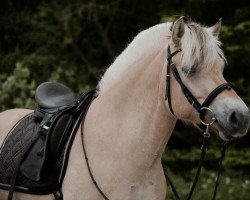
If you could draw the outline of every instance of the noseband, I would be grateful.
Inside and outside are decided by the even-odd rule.
[[[174,76],[176,81],[177,81],[181,88],[182,92],[188,101],[196,110],[199,114],[201,122],[203,122],[205,117],[206,111],[208,109],[204,109],[202,108],[207,108],[218,95],[225,90],[229,90],[232,88],[232,84],[227,82],[222,84],[218,86],[210,93],[202,104],[199,103],[199,102],[188,88],[184,84],[178,71],[175,64],[172,62],[172,58],[177,54],[183,50],[179,49],[171,53],[170,46],[168,46],[168,50],[166,79],[166,94],[165,99],[168,100],[169,110],[170,108],[171,113],[175,116],[172,106],[171,99],[171,93],[170,80],[171,77],[170,74],[171,71]]]

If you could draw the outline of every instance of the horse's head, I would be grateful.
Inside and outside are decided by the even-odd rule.
[[[226,60],[220,46],[221,42],[217,41],[221,26],[221,19],[213,27],[203,27],[196,23],[188,21],[184,16],[175,21],[170,29],[171,32],[169,48],[169,57],[172,57],[169,62],[168,67],[176,66],[177,71],[175,75],[173,68],[169,70],[171,81],[171,93],[169,91],[170,101],[166,101],[166,104],[171,107],[175,115],[180,119],[194,123],[199,123],[201,117],[198,104],[203,107],[202,103],[206,100],[209,95],[213,93],[212,97],[206,106],[211,111],[207,112],[204,121],[207,120],[209,113],[212,111],[215,117],[215,121],[212,126],[218,131],[221,138],[225,140],[243,136],[247,133],[249,127],[250,121],[249,111],[246,105],[236,93],[229,85],[222,85],[226,82],[223,76],[223,72]],[[194,105],[193,98],[189,102],[190,95],[185,96],[181,90],[183,89],[182,84],[178,83],[178,74],[180,75],[180,79],[183,84],[191,93],[198,103]],[[213,90],[221,85],[225,88],[218,88],[219,92]]]

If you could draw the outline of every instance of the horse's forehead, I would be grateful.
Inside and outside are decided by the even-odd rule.
[[[216,61],[211,69],[207,70],[205,70],[202,72],[201,72],[199,80],[203,82],[209,90],[212,88],[214,88],[216,85],[224,83],[225,81],[223,74],[224,66],[224,61],[221,59],[216,59]]]
[[[213,66],[211,70],[216,73],[223,73],[225,66],[225,61],[221,58],[217,58],[215,61]]]
[[[222,59],[224,58],[219,57],[216,61],[216,64],[224,69],[224,68],[226,64],[226,60]]]

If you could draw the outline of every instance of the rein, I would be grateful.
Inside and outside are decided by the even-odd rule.
[[[203,135],[203,143],[201,149],[201,153],[198,167],[188,196],[187,200],[190,200],[192,196],[198,181],[203,164],[205,160],[208,142],[210,138],[209,127],[212,123],[216,120],[214,116],[212,118],[211,122],[208,123],[204,122],[205,115],[208,110],[213,116],[213,111],[208,107],[212,102],[219,94],[225,90],[229,90],[233,87],[231,83],[224,83],[215,88],[207,97],[201,105],[199,102],[185,85],[182,81],[181,77],[175,65],[172,61],[172,58],[177,54],[183,50],[181,49],[177,50],[171,54],[170,46],[168,46],[168,50],[166,80],[166,93],[165,98],[168,102],[169,108],[172,114],[176,117],[174,113],[171,101],[170,72],[173,74],[175,79],[179,84],[181,88],[182,92],[187,99],[190,104],[196,109],[200,116],[200,127],[205,131]],[[86,162],[88,171],[91,179],[96,188],[101,196],[106,200],[110,200],[102,190],[96,181],[89,164],[89,160],[87,154],[84,143],[83,127],[85,115],[81,125],[81,139],[84,155]],[[215,200],[218,186],[219,184],[220,173],[223,159],[224,159],[227,143],[226,141],[223,145],[221,157],[219,163],[218,171],[212,200]],[[180,198],[175,187],[173,183],[167,174],[166,175],[167,180],[170,185],[173,192],[176,200],[180,200]]]
[[[200,173],[203,166],[203,164],[206,158],[207,146],[208,142],[210,138],[210,134],[208,131],[208,127],[206,131],[203,135],[203,143],[201,149],[201,153],[198,166],[196,172],[195,177],[192,184],[190,191],[188,195],[187,200],[190,200],[192,196],[196,186],[199,179]],[[212,200],[215,200],[219,183],[220,175],[222,164],[222,162],[225,156],[226,148],[228,143],[226,142],[222,145],[221,156],[219,162],[216,180],[213,195]],[[166,169],[166,177],[169,184],[174,195],[176,200],[180,200],[177,190],[174,185],[173,182],[168,175]]]
[[[82,144],[84,155],[84,157],[86,161],[88,171],[91,179],[96,188],[100,194],[105,200],[109,200],[108,198],[101,189],[95,179],[93,175],[92,171],[90,167],[88,158],[85,147],[84,142],[83,130],[84,118],[81,125],[81,138]]]

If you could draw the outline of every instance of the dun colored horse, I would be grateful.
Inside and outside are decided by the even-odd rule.
[[[176,52],[172,57],[172,62],[176,67],[182,81],[197,100],[201,104],[216,87],[226,82],[223,76],[223,71],[226,61],[218,39],[221,26],[221,20],[211,27],[205,27],[181,17],[173,23],[165,23],[154,26],[138,34],[128,46],[107,70],[98,85],[98,96],[92,103],[86,116],[83,129],[85,146],[92,172],[100,188],[110,200],[164,200],[166,195],[166,182],[161,163],[161,157],[178,119],[195,124],[200,123],[200,115],[185,97],[178,82],[171,71],[167,78],[170,78],[170,92],[172,113],[166,97],[166,74],[168,47],[171,53]],[[226,89],[217,94],[209,106],[215,117],[215,121],[212,126],[222,140],[228,140],[244,136],[249,128],[249,111],[247,107],[233,89],[229,90]],[[65,200],[98,200],[103,199],[91,180],[84,157],[79,129],[76,135],[70,154],[68,166],[62,188]],[[6,136],[6,135],[18,120],[32,111],[25,109],[13,109],[0,113],[0,145]],[[38,196],[14,192],[14,200],[50,200],[55,199],[53,195]],[[7,199],[8,191],[0,190],[0,200]]]

